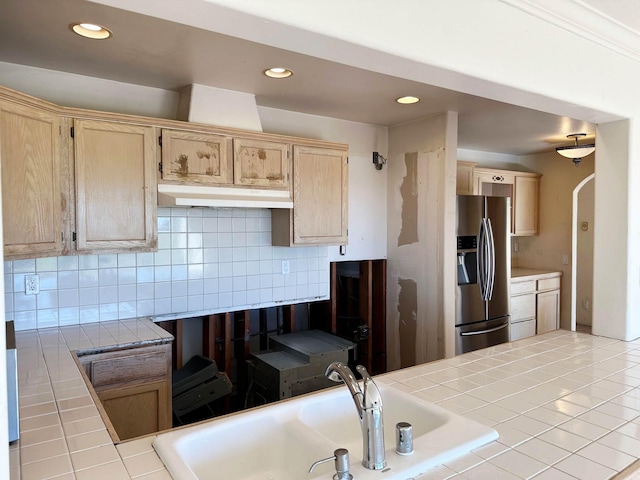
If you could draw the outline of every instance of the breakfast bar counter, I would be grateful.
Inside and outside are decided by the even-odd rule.
[[[399,389],[491,427],[499,433],[499,439],[447,464],[435,467],[415,480],[454,479],[569,479],[592,480],[612,478],[640,458],[640,341],[625,342],[573,332],[558,330],[541,335],[378,376],[376,381]],[[88,351],[149,343],[170,342],[172,337],[147,318],[135,319],[17,332],[20,406],[20,439],[10,446],[11,480],[32,480],[50,478],[61,480],[118,480],[122,479],[167,480],[171,478],[152,446],[154,435],[114,444],[71,353],[80,350]],[[353,461],[362,452],[352,452]],[[630,469],[619,477],[627,478]]]

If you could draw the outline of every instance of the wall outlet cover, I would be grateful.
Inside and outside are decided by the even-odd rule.
[[[39,294],[40,290],[39,283],[39,274],[35,274],[31,275],[25,275],[25,295],[34,295]]]

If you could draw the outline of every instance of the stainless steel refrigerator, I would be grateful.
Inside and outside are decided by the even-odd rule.
[[[509,295],[510,265],[509,236],[510,228],[509,199],[504,197],[457,195],[457,279],[456,310],[456,355],[509,341]]]

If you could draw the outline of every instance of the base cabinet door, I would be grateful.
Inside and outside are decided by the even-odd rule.
[[[171,397],[171,344],[154,345],[79,356],[78,359],[85,371],[93,389],[98,397],[118,438],[124,440],[172,428]]]
[[[170,413],[171,407],[168,403],[167,382],[154,382],[96,392],[108,416],[120,439],[124,440],[153,433],[172,427]]]
[[[514,341],[536,335],[536,318],[530,318],[532,319],[510,324],[510,341]]]
[[[38,109],[0,101],[0,154],[2,173],[2,197],[4,253],[6,259],[59,255],[63,248],[62,231],[62,215],[64,202],[61,193],[62,176],[60,154],[60,121],[58,116]]]
[[[75,158],[77,250],[102,252],[113,250],[149,251],[157,248],[157,200],[154,128],[113,122],[75,119],[74,124]]]
[[[537,305],[536,309],[537,329],[536,333],[540,334],[559,329],[560,297],[560,290],[553,290],[537,294]]]

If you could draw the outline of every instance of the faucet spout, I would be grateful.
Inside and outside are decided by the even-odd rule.
[[[381,470],[386,467],[383,418],[382,401],[380,391],[364,366],[360,365],[356,367],[363,379],[363,390],[359,384],[352,372],[347,366],[340,362],[334,362],[326,369],[326,376],[333,381],[339,382],[343,381],[351,393],[359,416],[363,438],[363,458],[362,463],[365,468],[373,470]]]
[[[327,378],[335,382],[344,382],[351,394],[361,419],[364,407],[364,402],[363,394],[357,381],[354,375],[347,365],[346,365],[341,362],[333,362],[328,367],[325,374]]]

